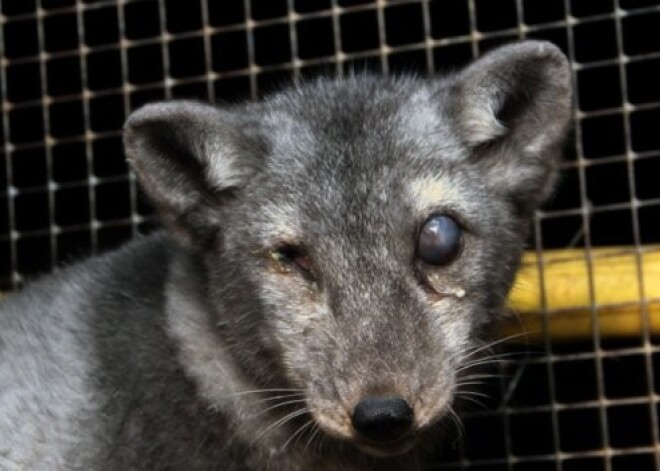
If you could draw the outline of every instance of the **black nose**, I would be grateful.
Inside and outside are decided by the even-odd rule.
[[[352,416],[352,425],[360,434],[369,439],[376,441],[389,441],[394,440],[400,437],[409,430],[413,422],[413,411],[406,401],[400,397],[392,396],[374,397],[367,397],[363,399],[355,406]]]

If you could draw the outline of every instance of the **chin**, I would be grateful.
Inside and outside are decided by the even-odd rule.
[[[414,437],[406,437],[395,442],[385,443],[379,443],[363,441],[359,441],[355,442],[355,446],[364,453],[374,457],[385,458],[400,456],[410,452],[414,449],[417,443],[417,439]]]

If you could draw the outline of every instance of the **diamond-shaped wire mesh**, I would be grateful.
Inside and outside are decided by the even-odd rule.
[[[546,331],[541,344],[523,346],[527,354],[501,364],[508,377],[484,387],[491,399],[465,413],[465,434],[438,445],[437,469],[522,470],[660,470],[659,450],[660,338],[650,330],[649,302],[643,287],[642,256],[660,237],[660,0],[56,0],[5,0],[1,2],[0,75],[1,122],[0,127],[0,289],[17,289],[25,279],[94,252],[110,248],[153,226],[153,215],[122,158],[121,125],[129,112],[144,103],[165,98],[190,97],[225,102],[255,99],[290,83],[320,74],[338,75],[354,70],[431,75],[456,68],[498,44],[522,38],[543,38],[555,43],[571,58],[576,91],[574,136],[567,147],[560,191],[537,215],[530,248],[538,253],[542,275],[544,249],[582,247],[587,276],[593,273],[595,248],[615,245],[635,259],[639,281],[641,335],[623,337],[599,335],[599,309],[591,282],[592,338],[560,343]],[[544,326],[554,313],[546,303],[541,318]]]

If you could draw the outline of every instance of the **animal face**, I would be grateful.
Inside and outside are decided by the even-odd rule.
[[[291,121],[289,133],[306,136],[304,146],[297,140],[273,144],[265,161],[276,163],[250,181],[228,217],[224,234],[223,265],[232,265],[231,276],[250,282],[249,299],[236,297],[231,303],[252,306],[257,297],[260,315],[254,319],[256,335],[251,343],[260,345],[277,359],[293,386],[305,389],[309,408],[325,430],[337,436],[376,446],[356,431],[351,419],[356,406],[366,397],[401,397],[414,413],[410,431],[421,430],[446,414],[458,379],[455,375],[466,353],[475,345],[475,329],[491,319],[504,297],[515,268],[525,230],[508,201],[481,183],[486,177],[479,166],[468,167],[452,164],[469,153],[452,139],[451,120],[438,114],[434,132],[405,125],[418,113],[432,113],[414,94],[431,92],[404,83],[393,83],[394,89],[380,102],[365,96],[330,111],[332,118],[349,122],[354,115],[365,115],[367,132],[349,127],[339,130],[324,120],[312,124],[313,116],[276,116],[273,124],[274,136],[286,132],[277,128],[277,122]],[[450,252],[450,257],[428,257],[431,250]],[[283,167],[277,156],[284,156],[292,161]],[[355,81],[356,93],[368,85]],[[218,287],[232,282],[221,276]]]
[[[306,407],[317,425],[328,435],[355,443],[361,450],[378,455],[400,454],[410,449],[419,435],[446,416],[478,346],[482,330],[498,315],[515,273],[532,211],[543,201],[552,186],[560,143],[569,117],[570,91],[566,61],[556,48],[545,43],[528,42],[502,48],[446,79],[352,77],[340,80],[322,80],[277,94],[264,102],[226,110],[184,101],[150,106],[135,113],[127,125],[127,151],[140,178],[166,222],[186,248],[203,256],[209,275],[209,297],[217,315],[219,331],[243,371],[259,385],[300,390]]]

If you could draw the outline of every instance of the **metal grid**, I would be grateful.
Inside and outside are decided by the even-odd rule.
[[[567,148],[561,191],[537,216],[531,244],[541,257],[543,249],[573,246],[585,247],[585,262],[591,274],[593,246],[624,245],[635,257],[641,280],[641,255],[647,245],[660,243],[660,86],[660,0],[4,0],[1,5],[0,98],[2,103],[0,225],[0,289],[17,289],[25,277],[50,270],[54,265],[111,247],[152,226],[151,212],[123,161],[120,129],[128,111],[150,100],[186,96],[225,102],[257,97],[288,83],[317,74],[342,74],[353,68],[392,73],[404,71],[430,74],[457,67],[499,43],[525,37],[550,39],[564,50],[572,60],[577,95],[574,140]],[[438,469],[555,470],[659,470],[660,346],[649,330],[648,301],[640,281],[640,309],[644,318],[644,336],[624,341],[600,337],[597,305],[591,284],[593,336],[589,342],[566,345],[545,336],[544,353],[502,364],[511,379],[492,385],[486,409],[465,413],[465,440],[440,446]]]

